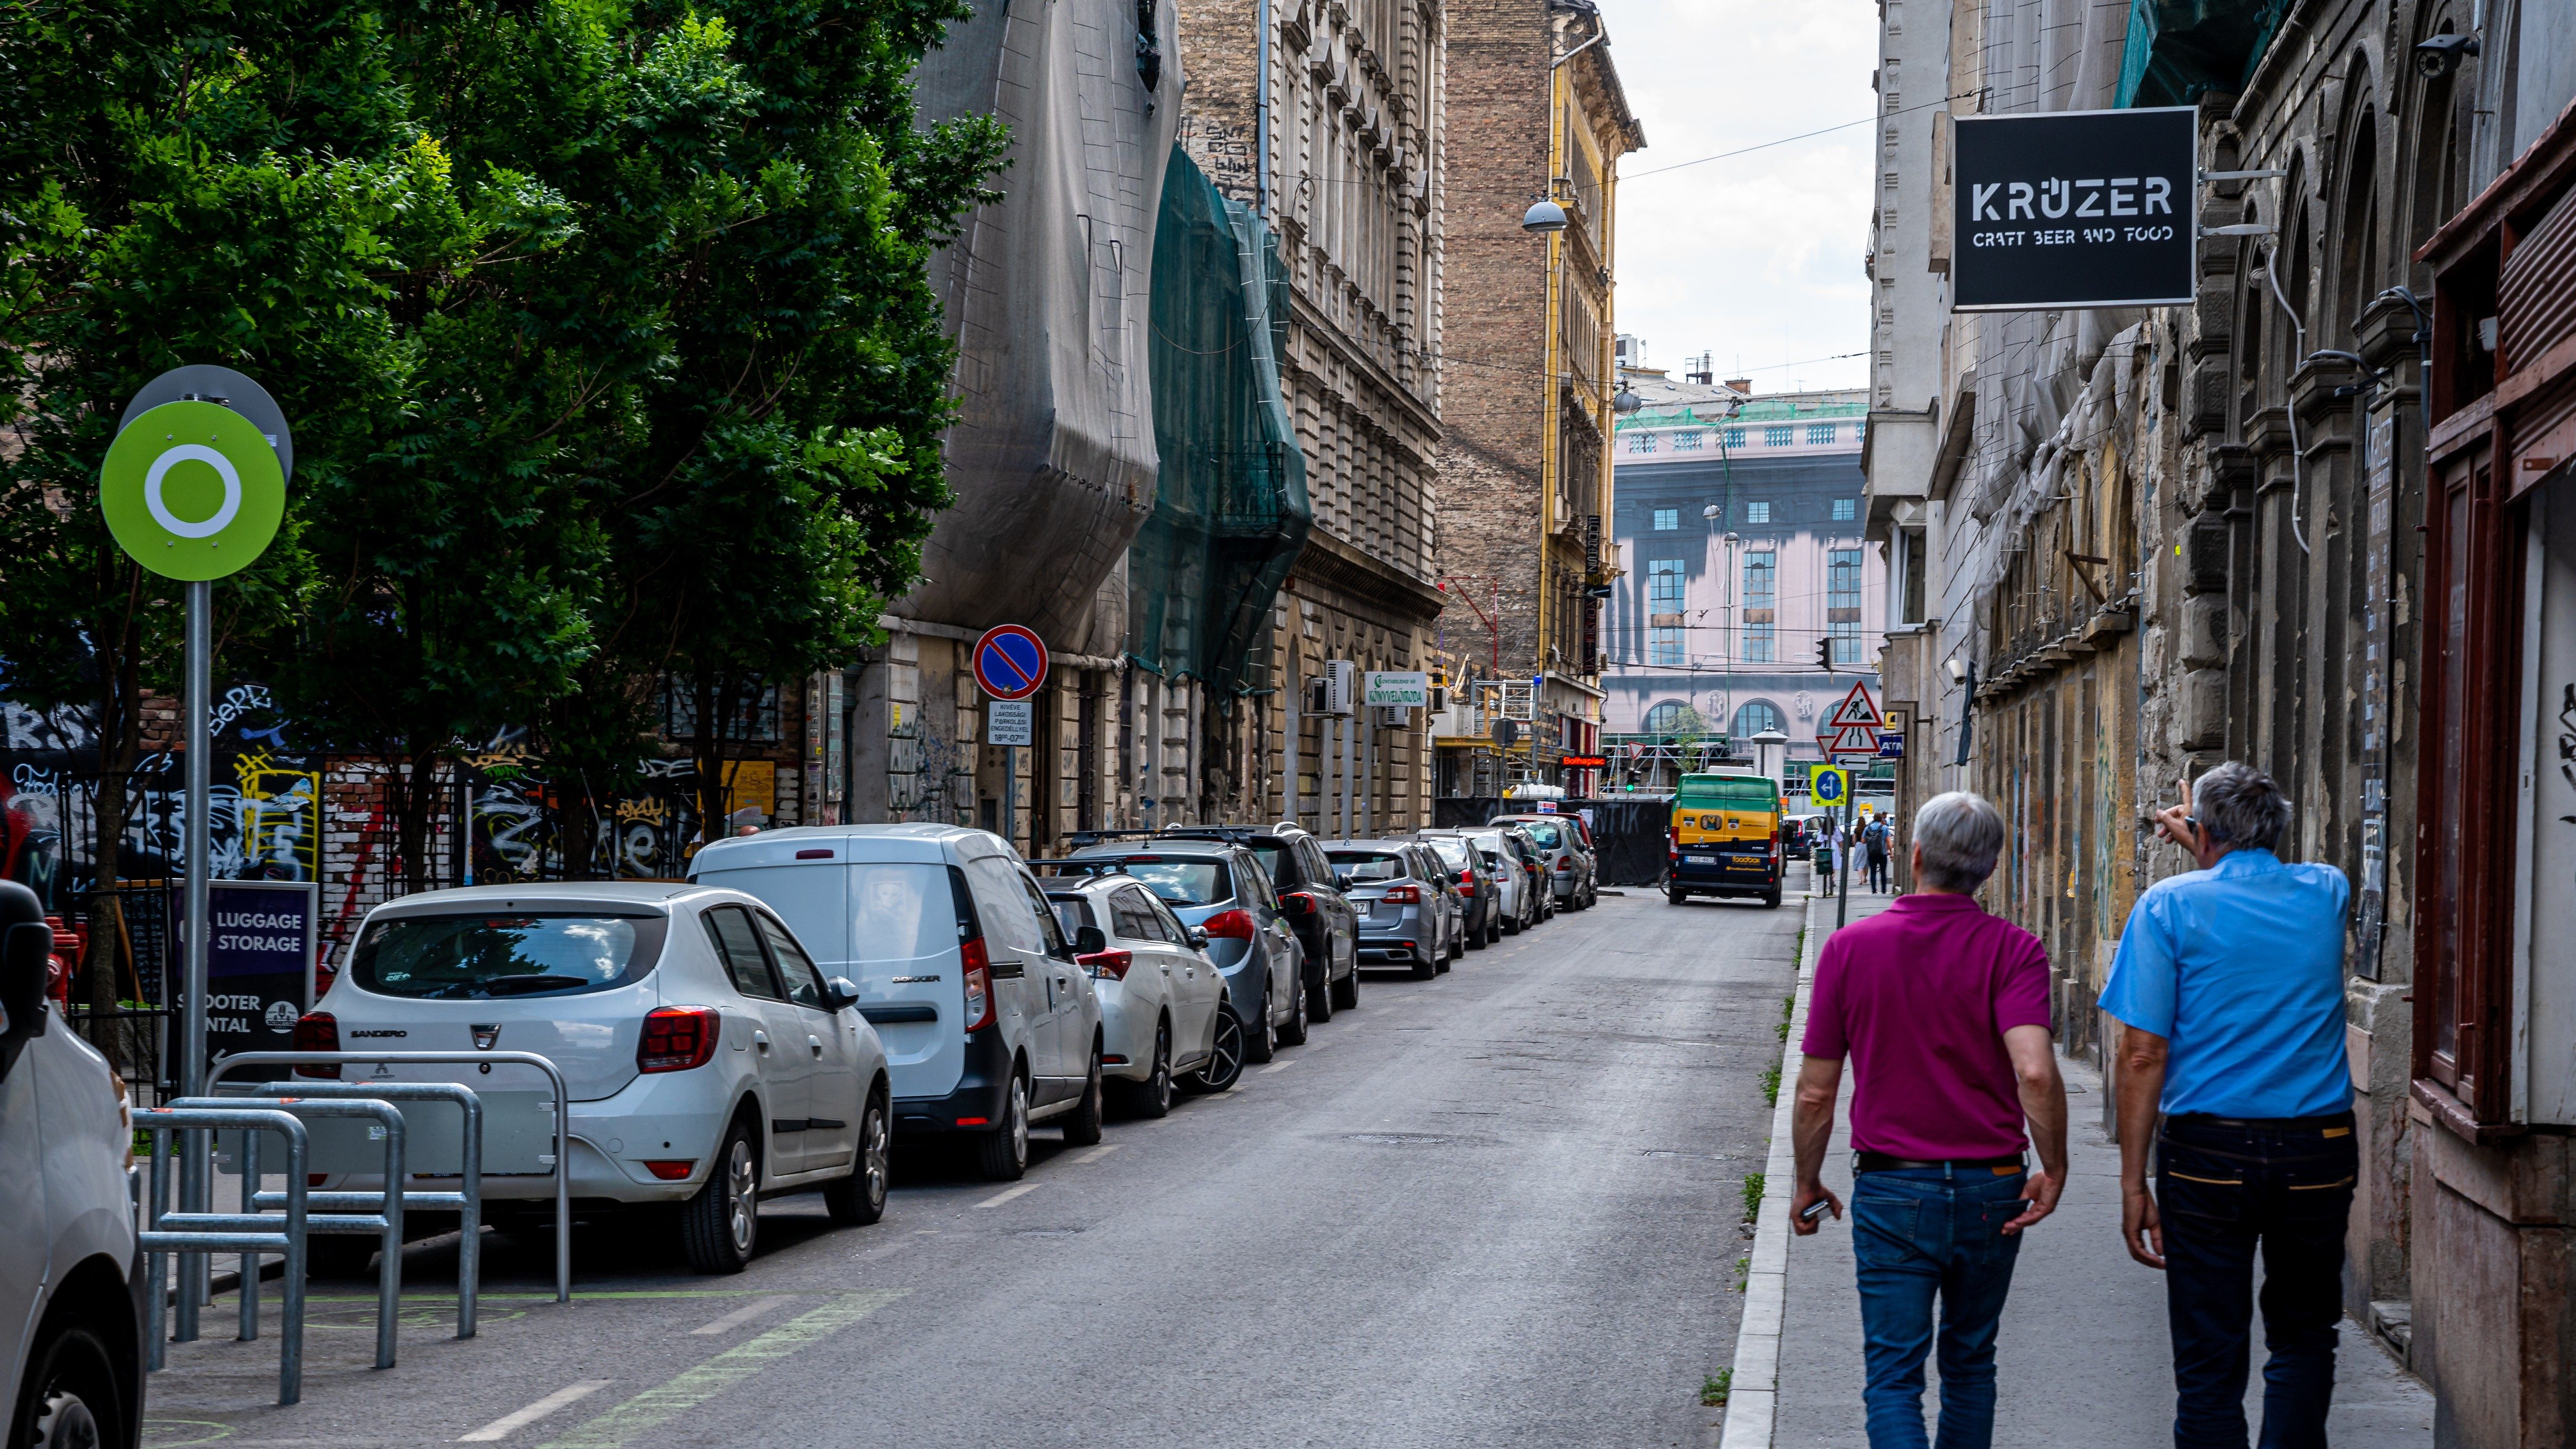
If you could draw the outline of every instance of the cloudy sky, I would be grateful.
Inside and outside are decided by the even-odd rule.
[[[1648,364],[1680,371],[1684,358],[1713,351],[1719,377],[1749,375],[1761,391],[1865,385],[1866,359],[1858,355],[1867,345],[1866,247],[1872,131],[1866,124],[1653,176],[1661,168],[1870,117],[1877,9],[1869,0],[1600,0],[1618,71],[1649,145],[1623,160],[1618,203],[1617,330],[1646,339]]]

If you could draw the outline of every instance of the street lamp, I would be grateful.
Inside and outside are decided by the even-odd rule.
[[[1567,215],[1563,208],[1552,200],[1543,198],[1535,203],[1526,211],[1521,224],[1524,231],[1537,235],[1561,232],[1567,229],[1569,223]]]
[[[1633,415],[1642,409],[1643,399],[1633,391],[1623,387],[1612,396],[1612,409],[1615,414],[1622,416]]]

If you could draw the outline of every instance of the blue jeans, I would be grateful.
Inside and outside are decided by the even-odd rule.
[[[1940,1449],[1983,1449],[1991,1443],[1996,1396],[1994,1354],[2001,1315],[2021,1238],[2001,1234],[2002,1226],[2025,1211],[2022,1169],[1944,1168],[1865,1172],[1856,1177],[1851,1206],[1865,1346],[1867,1431],[1872,1449],[1924,1449],[1929,1444],[1922,1409],[1925,1359],[1934,1346],[1934,1303],[1941,1301],[1938,1347],[1941,1379]]]
[[[2166,1281],[2178,1404],[2173,1436],[2179,1449],[2246,1449],[2249,1432],[2243,1405],[2247,1383],[2254,1258],[2259,1245],[2265,1263],[2261,1302],[2268,1355],[2260,1445],[2265,1449],[2323,1449],[2334,1381],[2345,1235],[2359,1162],[2351,1119],[2297,1128],[2226,1124],[2182,1115],[2167,1119],[2159,1145],[2157,1194],[2167,1260]]]

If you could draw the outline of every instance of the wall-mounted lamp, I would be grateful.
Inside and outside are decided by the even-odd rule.
[[[1968,665],[1960,659],[1953,657],[1947,661],[1946,668],[1955,683],[1964,683],[1968,674]]]

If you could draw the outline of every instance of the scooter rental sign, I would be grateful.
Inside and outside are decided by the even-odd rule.
[[[1954,120],[1952,306],[1959,312],[2190,304],[2194,299],[2197,247],[2196,111],[2191,107],[1963,116]]]

